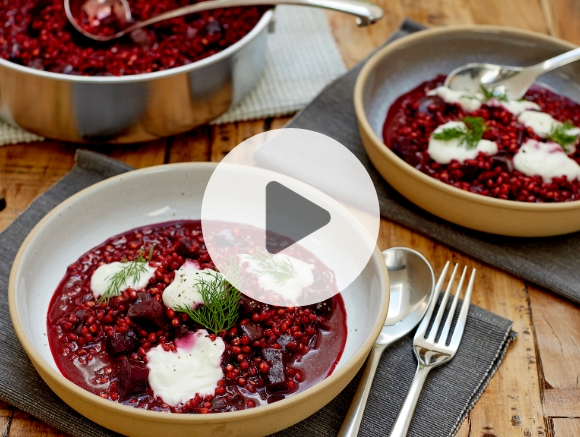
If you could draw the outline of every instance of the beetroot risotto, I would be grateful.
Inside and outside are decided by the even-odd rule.
[[[383,140],[390,149],[411,166],[440,181],[466,191],[500,199],[528,202],[562,202],[580,199],[580,152],[577,147],[580,131],[580,105],[543,87],[534,85],[521,100],[512,100],[498,90],[481,89],[480,93],[468,94],[443,87],[445,76],[437,76],[398,98],[389,109],[383,130]]]
[[[230,8],[202,12],[164,21],[144,28],[113,42],[96,42],[81,35],[70,25],[65,14],[63,0],[9,0],[0,3],[0,57],[15,63],[36,69],[59,73],[93,76],[118,76],[154,72],[188,64],[218,53],[241,39],[253,29],[265,11],[263,7]],[[186,0],[128,0],[134,20],[140,21],[190,3]]]
[[[176,413],[209,413],[242,410],[277,401],[311,386],[331,374],[342,355],[347,335],[345,307],[340,294],[318,304],[305,307],[280,307],[263,304],[240,293],[217,271],[207,252],[199,221],[178,221],[138,228],[114,237],[86,253],[68,268],[50,303],[47,320],[49,344],[57,365],[63,375],[77,385],[103,398],[137,408]],[[223,237],[232,243],[231,250],[241,261],[240,268],[247,269],[250,256],[254,266],[260,266],[260,253],[240,256],[238,251],[256,230],[224,225]],[[312,273],[304,288],[308,293],[324,287],[336,287],[333,273],[320,263],[306,264]],[[289,255],[277,254],[275,260],[289,267],[303,262]]]

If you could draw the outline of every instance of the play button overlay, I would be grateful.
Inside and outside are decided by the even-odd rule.
[[[326,210],[281,184],[272,180],[266,186],[266,239],[265,246],[267,251],[272,255],[276,254],[301,240],[329,223],[331,218],[330,213]]]
[[[325,300],[346,289],[365,269],[376,247],[380,220],[377,194],[369,174],[356,156],[340,143],[329,137],[313,131],[298,129],[280,129],[259,134],[243,142],[228,153],[214,171],[206,187],[201,207],[203,238],[211,259],[221,274],[234,286],[247,296],[267,304],[290,307],[311,305]],[[192,174],[192,183],[197,179]]]

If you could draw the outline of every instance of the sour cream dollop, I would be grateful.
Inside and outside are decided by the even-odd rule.
[[[535,111],[525,111],[518,117],[518,121],[527,127],[532,129],[535,134],[542,138],[548,137],[552,130],[556,127],[563,126],[563,123],[556,120],[550,115],[546,113]],[[580,135],[580,129],[576,127],[564,130],[567,135]],[[565,151],[569,154],[574,153],[575,149],[574,145],[569,145]]]
[[[166,307],[174,309],[178,307],[183,306],[194,309],[199,305],[204,303],[202,296],[199,291],[199,280],[213,281],[220,277],[220,273],[210,269],[206,269],[200,270],[198,264],[188,260],[175,272],[175,276],[172,282],[164,291],[162,297],[163,302]]]
[[[497,144],[491,141],[482,139],[478,143],[476,148],[468,149],[459,139],[455,139],[447,141],[434,139],[432,135],[430,139],[427,151],[432,159],[440,164],[449,164],[453,159],[463,164],[464,161],[476,158],[480,151],[489,155],[493,155],[497,153],[498,149]],[[467,130],[465,123],[458,121],[451,121],[437,127],[433,133],[439,133],[446,129],[455,128],[459,128]]]
[[[111,284],[114,275],[122,270],[128,265],[126,263],[114,262],[113,263],[105,264],[97,268],[92,275],[90,283],[90,287],[93,294],[96,299],[100,298],[106,291]],[[119,287],[119,291],[122,292],[129,288],[132,288],[137,290],[142,289],[146,286],[155,273],[157,267],[152,267],[147,263],[144,267],[145,271],[141,271],[138,275],[128,275],[124,283]]]
[[[201,396],[213,395],[220,379],[224,377],[221,365],[222,354],[225,350],[225,344],[219,336],[213,342],[208,336],[208,332],[203,328],[194,333],[175,341],[176,351],[165,351],[160,345],[147,351],[147,365],[149,369],[148,382],[155,396],[160,398],[170,406],[176,406],[185,403],[197,394]]]
[[[568,180],[573,180],[580,177],[580,167],[574,160],[569,158],[563,150],[561,146],[552,142],[540,142],[529,138],[520,148],[513,159],[515,169],[529,176],[533,176],[537,175],[541,176],[544,182],[551,182],[553,178],[558,177],[566,176]]]
[[[256,276],[260,287],[265,290],[274,292],[280,295],[286,300],[296,306],[304,289],[312,285],[314,281],[313,271],[314,265],[302,261],[297,258],[284,254],[271,255],[274,262],[283,263],[289,263],[292,267],[294,274],[292,277],[288,278],[281,282],[272,274],[264,271],[259,260],[250,255],[244,254],[239,256],[241,263],[248,262],[248,271]]]
[[[447,103],[460,105],[465,112],[472,112],[478,110],[482,104],[483,95],[478,93],[471,94],[461,91],[455,91],[445,86],[441,86],[427,92],[427,95],[432,96],[437,96]]]

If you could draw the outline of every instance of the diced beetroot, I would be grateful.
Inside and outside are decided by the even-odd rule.
[[[184,237],[177,243],[174,250],[179,255],[190,258],[195,256],[196,258],[200,248],[199,242],[189,239],[191,238]]]
[[[166,319],[165,311],[163,305],[159,302],[155,300],[150,300],[134,304],[130,306],[127,315],[135,323],[147,326],[156,326],[160,328],[164,326]]]
[[[139,343],[136,335],[132,330],[128,330],[124,332],[115,332],[112,336],[108,337],[106,342],[107,348],[111,356],[116,356],[121,354],[128,353],[132,352],[136,350]]]
[[[268,371],[269,387],[274,390],[283,390],[287,388],[287,381],[284,370],[283,354],[281,350],[273,348],[266,348],[262,350],[262,358],[268,363],[270,367]]]
[[[276,343],[283,347],[285,349],[287,344],[295,340],[294,337],[288,334],[282,334],[276,341]]]
[[[153,296],[149,293],[137,293],[137,298],[135,302],[135,304],[148,301],[153,299]]]
[[[231,358],[234,354],[229,349],[225,349],[222,355],[222,362],[223,364],[227,364],[229,362]]]
[[[117,375],[118,381],[117,386],[119,395],[122,400],[132,395],[143,393],[147,390],[148,384],[148,378],[149,370],[145,364],[141,362],[131,360],[124,356],[118,366]]]
[[[245,402],[244,396],[237,392],[232,397],[230,401],[229,401],[232,406],[236,407],[236,409],[243,409]]]
[[[269,397],[267,402],[270,404],[284,399],[285,397],[284,395],[278,394]]]
[[[250,340],[251,341],[255,341],[260,339],[264,336],[264,332],[263,328],[259,325],[255,323],[251,322],[249,322],[241,326],[241,330],[247,335]]]
[[[252,312],[261,308],[261,304],[257,301],[246,296],[246,295],[242,294],[239,303],[241,314],[247,314]]]
[[[217,397],[213,399],[212,404],[211,410],[214,412],[219,412],[227,407],[227,402],[222,398],[217,398]]]
[[[176,329],[174,336],[175,339],[179,339],[187,336],[193,332],[192,330],[191,330],[187,327],[183,325],[180,325],[179,328]]]

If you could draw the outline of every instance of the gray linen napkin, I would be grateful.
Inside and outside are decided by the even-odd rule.
[[[80,416],[58,398],[44,383],[34,368],[17,340],[9,316],[7,301],[8,277],[16,252],[31,229],[48,212],[62,201],[84,188],[111,176],[131,170],[129,166],[108,157],[89,151],[78,151],[76,165],[67,175],[31,204],[0,236],[0,335],[0,399],[5,401],[72,435],[98,437],[118,435]],[[420,398],[409,436],[451,436],[455,431],[479,397],[502,360],[508,345],[517,335],[511,330],[511,322],[472,304],[461,346],[455,358],[447,365],[433,371]],[[387,435],[412,380],[416,366],[412,351],[412,339],[410,335],[390,348],[381,361],[369,399],[360,436]],[[338,430],[361,376],[357,376],[342,393],[329,404],[309,418],[292,427],[277,433],[276,437],[313,436],[334,436]]]

